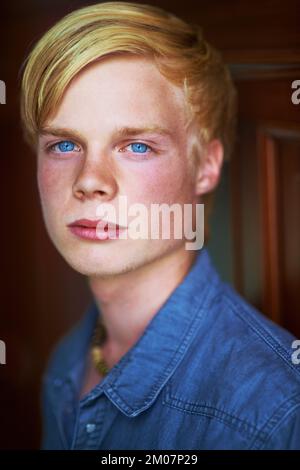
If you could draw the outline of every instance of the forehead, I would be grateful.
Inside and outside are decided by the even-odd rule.
[[[144,123],[158,125],[181,127],[186,118],[185,97],[182,89],[174,85],[163,76],[151,59],[129,55],[107,57],[97,61],[84,68],[71,82],[64,94],[58,110],[49,123],[59,125],[81,126],[83,128],[103,126],[112,124],[139,126]]]

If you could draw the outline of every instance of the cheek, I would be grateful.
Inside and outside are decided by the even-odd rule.
[[[62,165],[53,164],[53,162],[45,161],[38,164],[37,172],[37,176],[40,199],[44,221],[51,238],[59,229],[60,231],[61,222],[68,198],[68,183]]]
[[[52,165],[45,162],[39,162],[38,165],[37,175],[38,185],[40,196],[43,202],[48,202],[53,199],[54,195],[57,200],[57,196],[62,193],[60,189],[63,185],[62,178],[62,171]]]
[[[171,202],[169,203],[180,202],[190,198],[192,194],[192,182],[191,178],[183,164],[177,162],[177,164],[171,164],[164,166],[158,166],[148,167],[147,171],[132,178],[131,195],[134,190],[135,199],[141,203],[142,199],[145,203]]]
[[[42,195],[47,192],[47,191],[52,185],[53,178],[52,177],[50,172],[43,166],[39,165],[37,174],[38,186],[40,194]]]

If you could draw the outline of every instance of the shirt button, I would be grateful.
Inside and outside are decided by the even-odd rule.
[[[87,433],[91,433],[94,432],[94,431],[96,427],[97,426],[93,423],[88,423],[86,426],[86,431]]]

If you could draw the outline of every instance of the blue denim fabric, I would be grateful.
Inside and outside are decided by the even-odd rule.
[[[44,380],[43,389],[44,449],[103,449],[107,450],[168,449],[176,450],[217,449],[300,449],[300,366],[294,365],[291,360],[293,336],[270,321],[248,304],[228,285],[221,281],[213,266],[206,249],[202,249],[188,273],[150,322],[141,337],[93,390],[80,401],[76,400],[80,389],[88,347],[98,314],[96,305],[92,304],[81,321],[59,344],[52,355]]]

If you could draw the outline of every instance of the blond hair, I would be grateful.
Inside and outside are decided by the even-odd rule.
[[[195,129],[197,140],[201,145],[215,138],[219,138],[223,144],[226,156],[230,153],[234,137],[235,117],[235,91],[230,74],[219,53],[203,39],[201,29],[196,25],[191,25],[159,8],[147,5],[123,2],[106,2],[79,9],[67,15],[52,27],[37,43],[23,64],[23,73],[21,89],[21,118],[25,138],[29,144],[35,147],[40,129],[51,115],[57,110],[66,89],[71,81],[84,67],[107,54],[120,53],[128,53],[152,57],[162,74],[173,83],[183,87],[190,116],[190,122]]]

